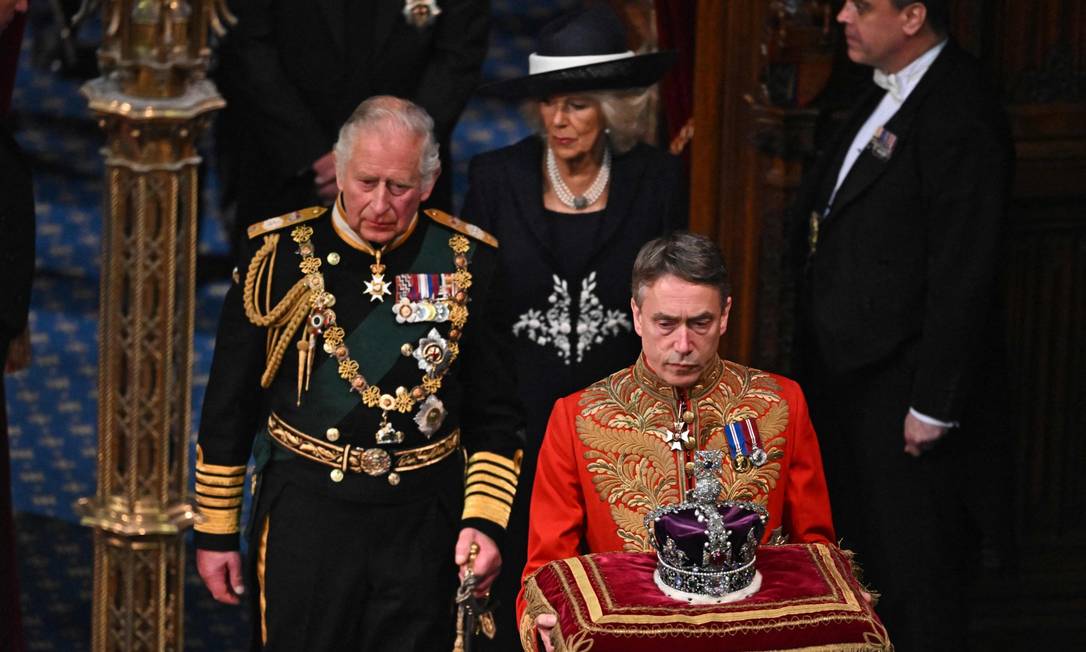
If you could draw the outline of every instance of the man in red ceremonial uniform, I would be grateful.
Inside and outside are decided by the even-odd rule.
[[[833,542],[835,538],[819,448],[800,387],[789,379],[718,358],[718,342],[726,330],[731,303],[728,276],[720,251],[707,237],[686,233],[676,233],[645,244],[634,263],[631,304],[635,328],[642,339],[642,354],[633,365],[556,402],[540,452],[532,499],[525,578],[548,562],[588,552],[652,551],[642,518],[655,507],[682,502],[693,485],[692,463],[695,450],[718,449],[731,461],[723,466],[724,499],[755,501],[769,510],[765,539],[778,535],[791,542]],[[537,625],[549,650],[548,630],[556,623],[553,615],[541,615],[536,623],[524,618],[523,594],[517,602],[522,640],[530,646]]]

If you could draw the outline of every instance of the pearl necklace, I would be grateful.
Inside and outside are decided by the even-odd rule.
[[[595,179],[584,194],[580,196],[574,196],[560,175],[553,151],[548,145],[545,160],[545,165],[551,186],[560,202],[572,209],[581,210],[595,203],[603,193],[609,182],[611,166],[611,152],[609,147],[605,145],[602,163]]]

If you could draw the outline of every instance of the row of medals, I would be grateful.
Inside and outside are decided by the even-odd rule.
[[[682,410],[681,419],[672,424],[672,430],[667,431],[667,443],[674,452],[691,451],[696,448],[697,444],[696,438],[690,433],[690,425],[694,419],[694,413],[690,410]],[[768,458],[767,454],[758,441],[754,440],[752,435],[751,448],[751,453],[749,457],[737,451],[733,457],[732,464],[737,473],[747,473],[753,468],[761,467],[767,462]],[[693,473],[693,462],[687,462],[685,466],[687,473]],[[728,441],[728,447],[733,445]]]
[[[380,427],[375,434],[377,445],[393,445],[403,443],[405,433],[395,429],[388,420],[388,413],[393,410],[402,413],[409,413],[418,401],[424,401],[415,420],[429,438],[444,419],[444,406],[435,395],[441,386],[444,375],[459,353],[458,343],[468,316],[466,290],[471,286],[471,274],[467,271],[470,242],[459,234],[450,238],[449,245],[453,252],[456,269],[454,276],[455,291],[451,299],[448,318],[452,326],[446,340],[434,329],[415,346],[405,342],[400,349],[402,356],[416,358],[424,373],[420,384],[409,391],[403,386],[397,387],[394,394],[381,393],[380,388],[367,382],[344,342],[345,331],[337,325],[334,310],[335,296],[325,289],[323,276],[320,272],[321,259],[314,254],[311,226],[303,225],[293,229],[291,237],[299,246],[298,253],[302,258],[299,267],[305,276],[307,287],[312,291],[311,308],[307,326],[308,340],[298,348],[305,351],[309,360],[306,367],[311,368],[316,336],[323,335],[323,351],[338,361],[338,375],[349,383],[351,391],[359,393],[364,405],[382,410]],[[390,284],[383,280],[384,267],[377,252],[377,262],[370,266],[371,280],[365,283],[365,293],[374,301],[384,302],[383,295],[390,294]],[[330,442],[338,440],[340,434],[337,428],[329,428],[326,434]],[[327,256],[329,264],[337,265],[341,257],[332,252]],[[333,480],[342,480],[342,471],[334,469]]]

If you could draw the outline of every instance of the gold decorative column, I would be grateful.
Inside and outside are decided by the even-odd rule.
[[[107,137],[99,332],[99,440],[96,495],[78,501],[83,524],[94,528],[93,651],[179,651],[183,649],[183,534],[197,516],[187,497],[188,473],[198,192],[196,139],[207,126],[211,112],[225,105],[212,83],[204,78],[209,56],[208,29],[224,33],[224,22],[234,22],[221,0],[90,0],[101,7],[105,34],[99,53],[101,76],[87,83],[82,90]]]

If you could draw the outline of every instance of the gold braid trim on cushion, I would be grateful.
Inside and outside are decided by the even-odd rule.
[[[519,633],[523,650],[538,650],[537,642],[539,637],[535,623],[536,617],[543,614],[557,615],[556,611],[546,599],[536,583],[534,576],[528,579],[524,587],[524,596],[526,607],[519,624]],[[564,638],[559,623],[551,631],[551,639],[555,652],[589,652],[594,645],[594,640],[588,637],[588,632],[582,631],[574,633],[568,640]]]
[[[526,606],[519,623],[519,633],[523,650],[530,650],[534,651],[538,649],[537,643],[538,637],[535,621],[537,616],[545,614],[556,615],[555,609],[551,606],[538,586],[533,575],[524,582],[524,598]],[[560,631],[560,626],[555,628]]]
[[[258,295],[260,282],[266,273],[265,303],[270,306],[270,297],[274,255],[279,241],[280,233],[265,235],[263,244],[254,255],[248,266],[243,289],[243,305],[246,316],[255,326],[269,328],[269,340],[266,367],[261,379],[261,387],[269,388],[293,335],[308,316],[312,291],[307,285],[304,277],[297,282],[276,305],[262,312]]]
[[[864,569],[856,558],[856,553],[852,550],[841,547],[843,542],[839,540],[837,544],[842,556],[848,561],[849,567],[854,578],[863,590],[871,596],[870,603],[872,608],[876,607],[881,597],[881,593],[871,586],[866,583],[864,577]]]

